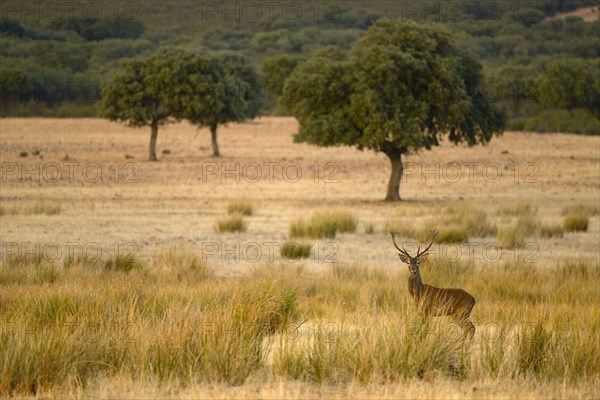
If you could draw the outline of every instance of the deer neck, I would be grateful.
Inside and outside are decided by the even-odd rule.
[[[408,280],[408,284],[409,292],[411,296],[415,301],[419,301],[420,298],[423,291],[423,284],[420,275],[420,271],[415,273],[411,273]]]

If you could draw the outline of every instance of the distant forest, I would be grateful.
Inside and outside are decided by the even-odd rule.
[[[2,1],[0,28],[0,82],[2,93],[0,115],[4,117],[85,117],[96,116],[100,84],[114,74],[124,60],[148,57],[160,48],[171,47],[215,56],[225,53],[236,53],[250,60],[263,81],[263,114],[285,115],[286,111],[277,101],[282,83],[292,68],[321,46],[332,46],[348,51],[376,20],[383,18],[405,19],[443,25],[458,47],[470,53],[483,64],[489,90],[511,113],[511,129],[545,132],[560,131],[600,135],[600,20],[588,22],[578,17],[555,19],[555,15],[580,8],[600,5],[598,0],[523,0],[349,1],[79,1],[74,2]],[[570,80],[564,90],[572,99],[555,88]]]

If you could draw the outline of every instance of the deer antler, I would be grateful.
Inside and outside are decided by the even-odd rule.
[[[434,231],[436,230],[434,229],[431,230],[432,238],[431,242],[421,253],[420,248],[420,246],[419,246],[416,257],[418,258],[427,252],[430,248],[434,242],[434,240],[438,232]]]
[[[396,247],[399,252],[410,258],[412,258],[411,257],[405,249],[399,247],[395,241],[395,235],[398,233],[395,231],[391,231],[389,227],[387,229],[390,234],[391,235],[394,246]]]

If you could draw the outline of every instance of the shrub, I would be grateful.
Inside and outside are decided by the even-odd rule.
[[[565,232],[574,232],[587,231],[589,223],[589,216],[584,214],[578,213],[572,213],[567,215],[566,215],[563,221],[563,228]]]
[[[217,221],[216,230],[221,233],[226,232],[246,232],[248,224],[243,220],[243,216],[239,214],[235,214],[229,217],[221,219]]]
[[[312,246],[311,244],[291,242],[286,242],[281,248],[280,253],[283,258],[293,260],[291,259],[309,258]]]

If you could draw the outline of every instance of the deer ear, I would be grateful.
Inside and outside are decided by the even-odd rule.
[[[428,258],[428,254],[423,254],[423,255],[419,257],[419,261],[420,263],[426,261]]]
[[[401,261],[407,264],[410,264],[410,259],[405,255],[401,253],[399,254],[398,255]]]

